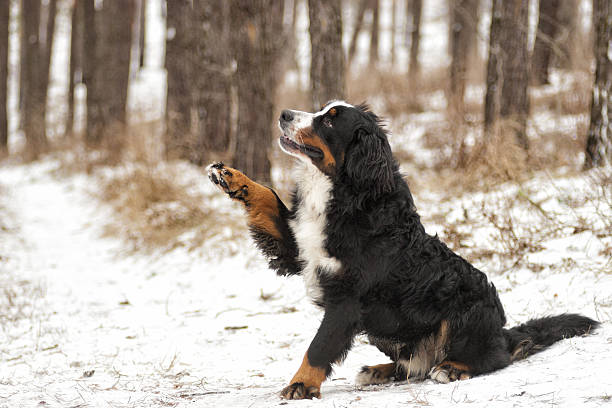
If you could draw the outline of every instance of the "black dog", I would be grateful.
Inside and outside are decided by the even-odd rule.
[[[324,309],[324,317],[298,371],[280,395],[288,399],[320,397],[320,385],[331,372],[332,364],[341,362],[351,347],[354,336],[365,331],[372,343],[392,359],[392,363],[364,367],[356,380],[361,384],[378,384],[410,377],[419,379],[430,378],[442,382],[464,379],[504,367],[563,338],[586,334],[598,326],[598,322],[574,313],[533,320],[511,329],[504,329],[505,315],[495,288],[484,274],[452,251],[436,237],[426,233],[418,215],[408,186],[401,176],[380,121],[368,108],[335,101],[315,114],[284,109],[279,120],[281,130],[280,145],[283,150],[301,160],[291,211],[286,207],[273,190],[253,182],[243,174],[220,163],[209,166],[209,178],[232,198],[244,202],[252,236],[269,261],[270,267],[282,275],[301,274],[315,303]]]

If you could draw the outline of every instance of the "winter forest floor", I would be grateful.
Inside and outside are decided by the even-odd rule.
[[[105,169],[93,173],[65,172],[57,154],[32,164],[4,163],[0,169],[0,407],[212,407],[323,406],[327,407],[460,406],[478,407],[601,406],[612,402],[612,283],[610,209],[603,197],[595,199],[594,173],[553,177],[541,174],[521,186],[468,194],[447,201],[434,190],[422,189],[414,195],[428,232],[436,233],[483,269],[498,288],[511,326],[533,317],[575,311],[604,322],[592,336],[564,340],[541,353],[489,375],[445,385],[430,381],[356,388],[353,380],[361,365],[384,363],[388,359],[359,336],[347,359],[323,386],[321,400],[284,402],[277,395],[297,369],[321,318],[321,312],[309,303],[301,279],[275,277],[246,237],[241,210],[215,192],[200,170],[183,164],[167,164],[166,172],[172,171],[200,197],[205,212],[215,214],[217,229],[213,237],[190,230],[178,235],[170,247],[134,250],[135,241],[108,234],[108,227],[130,229],[111,205],[99,199],[99,185],[117,170]],[[511,234],[496,228],[495,218],[482,209],[486,207],[501,220],[523,220]],[[177,202],[161,204],[180,213]],[[512,233],[523,238],[512,242]]]

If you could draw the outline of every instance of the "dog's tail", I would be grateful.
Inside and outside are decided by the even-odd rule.
[[[508,350],[511,354],[512,361],[523,359],[548,347],[554,343],[562,339],[587,334],[598,327],[600,323],[587,317],[577,314],[562,314],[555,316],[550,316],[531,320],[518,326],[508,329],[504,329],[504,334],[507,340],[508,346]]]

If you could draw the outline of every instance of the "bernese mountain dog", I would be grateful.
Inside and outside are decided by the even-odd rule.
[[[209,179],[231,198],[244,204],[252,237],[269,262],[269,267],[281,275],[302,275],[309,295],[324,312],[324,316],[296,374],[281,392],[281,397],[289,399],[319,398],[321,385],[336,364],[343,360],[357,334],[365,333],[373,344],[391,359],[391,363],[363,367],[356,380],[361,385],[430,378],[443,383],[465,379],[502,368],[564,338],[587,334],[600,323],[575,313],[534,319],[511,329],[504,328],[506,318],[495,287],[482,272],[451,250],[435,236],[428,235],[421,222],[408,186],[400,173],[379,118],[365,105],[357,106],[334,100],[315,113],[284,109],[279,118],[281,150],[299,159],[291,208],[287,207],[273,190],[251,180],[241,172],[219,163],[208,166]]]

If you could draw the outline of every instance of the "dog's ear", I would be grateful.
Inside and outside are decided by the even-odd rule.
[[[367,128],[359,128],[356,132],[352,143],[348,150],[345,158],[344,169],[349,182],[356,193],[369,193],[370,198],[375,199],[381,195],[392,191],[395,186],[394,175],[394,162],[390,146],[384,132],[380,129],[371,130]]]

